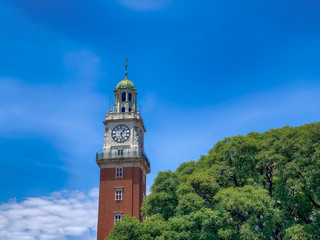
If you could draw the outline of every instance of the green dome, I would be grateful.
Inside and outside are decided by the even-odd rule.
[[[118,83],[116,87],[116,89],[121,89],[119,88],[123,89],[126,88],[135,89],[135,87],[132,81],[131,81],[126,78],[125,79]]]

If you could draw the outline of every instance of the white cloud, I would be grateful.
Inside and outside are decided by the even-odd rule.
[[[160,10],[164,9],[166,7],[170,4],[170,1],[168,0],[118,0],[122,5],[133,10],[140,11]]]
[[[77,239],[96,239],[96,232],[98,205],[98,188],[94,188],[88,192],[78,191],[69,191],[65,190],[51,193],[49,196],[28,198],[20,202],[13,200],[0,205],[0,239],[13,240],[57,240],[68,239],[68,237],[77,237]]]

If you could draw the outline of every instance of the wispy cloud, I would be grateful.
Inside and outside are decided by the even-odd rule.
[[[153,129],[152,134],[146,134],[146,148],[151,156],[151,163],[156,170],[176,169],[183,161],[198,160],[201,155],[206,153],[217,141],[221,140],[225,137],[242,134],[246,134],[252,131],[257,131],[262,132],[274,128],[282,127],[286,125],[296,126],[315,121],[320,121],[320,81],[301,81],[276,88],[263,91],[211,105],[198,107],[194,106],[180,108],[169,103],[165,103],[155,96],[152,97],[157,109],[149,109],[154,114],[152,115],[147,112],[147,122],[152,122],[153,125],[157,125],[157,129]],[[150,96],[146,96],[145,101],[149,101]],[[151,172],[153,178],[157,172]],[[146,107],[143,111],[150,111]]]
[[[12,78],[0,78],[0,136],[14,135],[17,136],[31,136],[53,137],[60,140],[55,141],[57,147],[63,150],[73,150],[69,147],[77,143],[78,148],[92,146],[94,142],[89,142],[85,139],[95,139],[95,132],[90,123],[94,123],[97,115],[99,116],[100,110],[106,110],[102,107],[105,103],[103,97],[94,91],[94,87],[99,74],[99,58],[90,51],[81,50],[74,52],[69,52],[65,54],[64,62],[68,71],[68,81],[64,84],[38,84],[26,83],[21,80]]]
[[[226,136],[244,134],[253,130],[262,131],[286,125],[300,125],[312,121],[319,121],[320,117],[320,83],[316,82],[301,82],[253,94],[215,105],[200,108],[180,109],[169,104],[165,104],[158,99],[155,94],[147,94],[143,101],[153,102],[149,107],[144,109],[144,114],[150,121],[154,120],[152,134],[147,135],[147,148],[151,153],[151,163],[156,171],[152,172],[153,178],[158,170],[173,169],[179,165],[182,161],[197,160],[200,154],[204,154],[215,142]],[[67,239],[74,236],[78,239],[94,239],[96,229],[98,189],[95,188],[88,192],[78,191],[67,191],[55,192],[46,197],[28,198],[19,202],[14,200],[0,205],[0,239],[45,240]],[[157,112],[152,106],[158,106]],[[17,116],[24,115],[18,111]],[[157,124],[157,130],[154,125]]]
[[[30,131],[33,133],[38,132],[44,134],[58,134],[63,130],[64,137],[72,137],[77,138],[76,129],[80,125],[84,127],[83,122],[89,118],[88,112],[94,112],[91,103],[102,103],[102,99],[100,95],[94,92],[93,88],[95,85],[99,72],[99,58],[90,51],[82,50],[78,51],[65,53],[64,63],[68,71],[66,83],[62,84],[39,84],[27,83],[20,79],[0,77],[0,135],[10,132],[26,132]],[[68,129],[74,133],[69,135],[67,131]],[[82,129],[81,133],[86,133],[86,129]]]
[[[153,10],[153,11],[157,10],[161,10],[168,6],[170,4],[170,0],[118,0],[122,5],[133,10],[140,11],[148,11]]]
[[[103,130],[101,122],[101,118],[105,113],[107,100],[100,94],[96,90],[96,84],[100,76],[100,62],[99,57],[92,52],[87,50],[65,52],[63,61],[67,73],[63,82],[42,84],[36,83],[28,83],[22,79],[4,77],[0,77],[0,138],[6,139],[31,138],[41,139],[50,142],[51,146],[56,150],[63,163],[64,170],[68,173],[68,181],[67,185],[74,183],[73,189],[84,184],[91,187],[96,185],[97,181],[91,182],[83,179],[82,175],[91,176],[96,173],[97,168],[94,162],[94,155],[102,143]],[[15,154],[24,159],[24,153],[17,149]],[[46,160],[34,159],[33,161],[45,164],[49,164]],[[10,157],[6,157],[1,160],[6,161],[11,165]],[[88,169],[88,159],[92,161]],[[34,151],[42,151],[40,147]],[[12,182],[13,179],[6,180]]]
[[[69,237],[77,237],[77,239],[90,240],[96,239],[97,210],[98,202],[98,189],[94,188],[88,192],[78,191],[65,191],[54,192],[48,196],[32,198],[28,198],[20,202],[13,200],[0,205],[0,239],[13,240],[63,240]]]

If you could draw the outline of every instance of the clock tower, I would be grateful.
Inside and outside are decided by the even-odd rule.
[[[133,83],[127,77],[127,65],[126,63],[125,79],[118,83],[114,91],[114,99],[113,112],[110,108],[103,122],[105,129],[103,149],[96,154],[96,161],[100,169],[99,204],[98,217],[97,240],[104,240],[110,233],[115,222],[121,221],[123,215],[129,214],[142,221],[141,213],[140,209],[146,194],[146,174],[150,173],[150,163],[144,151],[144,134],[146,131],[143,120],[137,107],[137,91]]]

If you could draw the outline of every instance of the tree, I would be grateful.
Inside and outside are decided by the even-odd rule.
[[[181,164],[175,172],[170,171],[160,172],[151,188],[151,194],[147,196],[142,208],[143,215],[147,218],[141,223],[128,217],[124,218],[122,222],[115,225],[109,240],[128,239],[147,240],[151,239],[162,240],[210,240],[233,239],[237,240],[266,239],[282,240],[293,239],[320,239],[320,123],[312,123],[297,127],[285,127],[278,129],[272,129],[264,133],[252,132],[245,136],[228,137],[219,142],[204,156],[197,162],[188,162]]]
[[[232,187],[221,190],[214,198],[216,203],[215,206],[224,225],[219,226],[219,234],[222,239],[270,239],[273,234],[273,229],[275,229],[275,224],[280,221],[278,210],[274,208],[274,202],[268,194],[267,190],[260,188],[256,188],[252,186],[243,186],[245,187],[238,188]]]
[[[151,188],[152,194],[146,197],[146,200],[142,208],[142,213],[144,216],[148,216],[159,213],[163,216],[166,220],[171,217],[175,214],[175,209],[177,205],[177,198],[176,191],[178,184],[177,174],[170,171],[160,172],[155,180],[155,181]]]
[[[141,229],[140,222],[132,216],[127,215],[122,218],[122,221],[116,222],[112,231],[110,235],[107,239],[110,240],[129,240],[138,239],[141,234]]]

